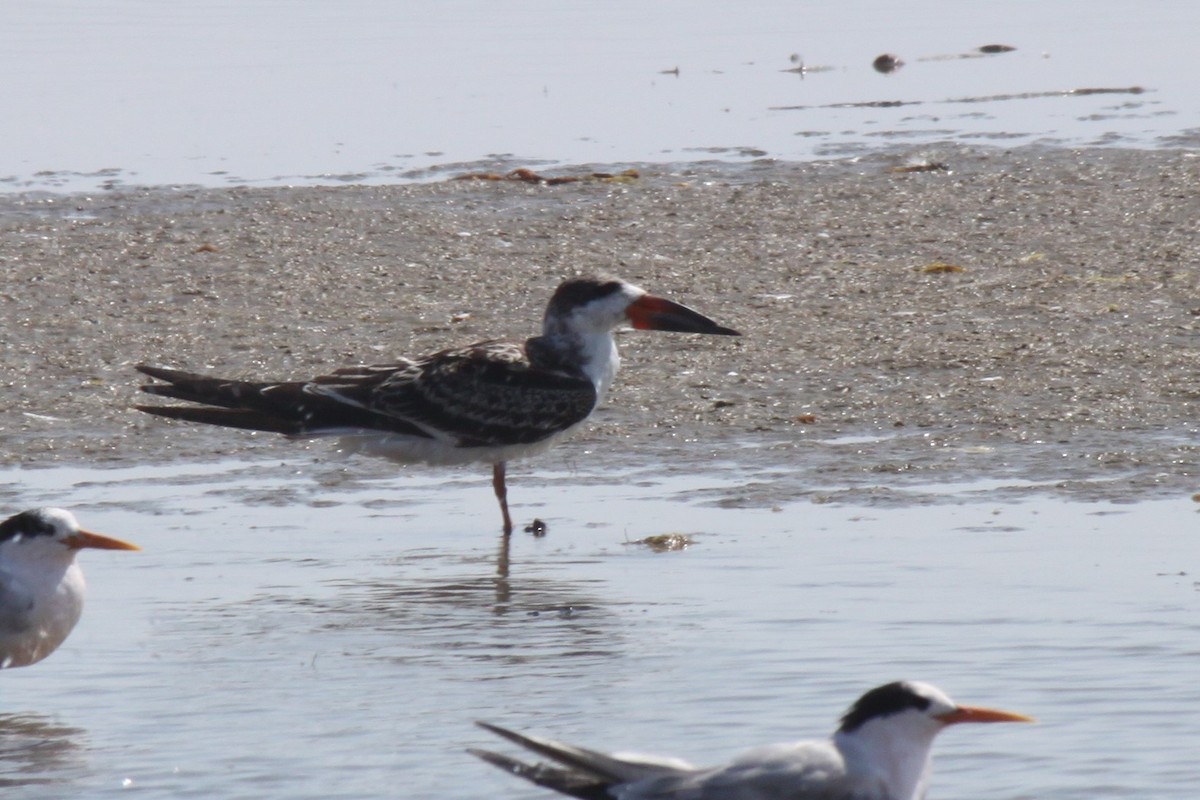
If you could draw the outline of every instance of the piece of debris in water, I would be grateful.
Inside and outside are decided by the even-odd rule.
[[[942,171],[950,171],[949,166],[943,162],[935,161],[926,161],[900,166],[892,167],[890,171],[894,173],[912,173]]]
[[[795,66],[781,70],[786,73],[795,73],[803,77],[808,73],[825,72],[833,71],[835,67],[826,65],[816,66],[807,65],[798,53],[793,53],[789,58],[790,62]]]
[[[588,181],[615,183],[629,183],[639,178],[641,174],[635,169],[628,169],[618,173],[607,173],[595,172],[585,175],[548,177],[540,175],[526,168],[518,168],[502,175],[495,173],[470,173],[456,176],[451,180],[512,181],[517,181],[549,186]]]
[[[921,268],[921,272],[928,274],[961,273],[966,269],[959,265],[940,262],[933,262]]]
[[[686,534],[674,533],[648,536],[642,539],[624,542],[628,545],[642,545],[655,552],[682,551],[695,542]]]
[[[987,54],[994,54],[1011,52],[1017,49],[1015,47],[1001,44],[992,44],[979,47],[979,52]]]
[[[897,56],[892,54],[882,54],[874,59],[872,65],[875,70],[883,74],[887,74],[893,72],[903,66],[904,62]]]
[[[1081,88],[1068,91],[1067,94],[1080,96],[1100,94],[1140,94],[1146,91],[1142,86],[1127,87],[1107,88],[1103,87],[1089,88]]]

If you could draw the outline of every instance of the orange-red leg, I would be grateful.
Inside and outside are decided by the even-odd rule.
[[[498,462],[493,465],[493,490],[501,508],[503,519],[503,532],[505,536],[509,536],[513,530],[513,526],[507,505],[506,468],[506,462]]]

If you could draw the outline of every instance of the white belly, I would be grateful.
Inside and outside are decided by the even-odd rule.
[[[74,564],[56,585],[34,594],[29,587],[10,585],[4,596],[4,602],[9,606],[4,613],[4,624],[0,628],[0,668],[20,667],[33,664],[47,657],[58,648],[74,628],[82,613],[84,584],[81,570]]]
[[[338,435],[339,448],[348,453],[355,453],[384,458],[400,463],[410,464],[417,463],[442,466],[482,463],[492,464],[537,455],[547,450],[573,429],[571,428],[535,443],[477,447],[458,447],[447,441],[368,431],[357,433],[342,433]]]

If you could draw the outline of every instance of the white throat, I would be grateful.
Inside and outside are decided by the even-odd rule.
[[[580,370],[595,386],[597,394],[597,403],[601,402],[614,381],[620,362],[618,351],[612,332],[608,329],[582,329],[548,320],[540,341],[553,350],[561,361]]]
[[[552,350],[561,361],[581,371],[595,386],[598,403],[604,398],[612,384],[619,366],[619,358],[612,331],[629,321],[627,310],[631,304],[647,293],[643,290],[630,284],[621,283],[617,291],[573,308],[565,309],[551,304],[543,321],[542,345]]]
[[[616,376],[620,363],[620,358],[613,335],[609,332],[602,334],[594,334],[583,337],[582,346],[583,361],[581,368],[596,388],[598,404],[603,401]]]
[[[869,721],[850,734],[839,732],[834,735],[834,742],[845,758],[848,773],[876,779],[886,787],[888,800],[920,800],[924,797],[930,773],[932,744],[938,730],[936,726],[916,725],[906,730],[898,730],[892,724],[900,720],[886,719]]]

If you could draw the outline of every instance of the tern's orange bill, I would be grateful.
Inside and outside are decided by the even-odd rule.
[[[966,706],[960,706],[954,710],[938,716],[939,720],[946,724],[952,724],[972,722],[978,723],[1001,722],[1035,722],[1036,720],[1031,717],[1018,713],[986,708]]]
[[[141,550],[138,546],[124,541],[81,529],[76,533],[65,540],[70,547],[77,549],[89,548],[115,550]]]

